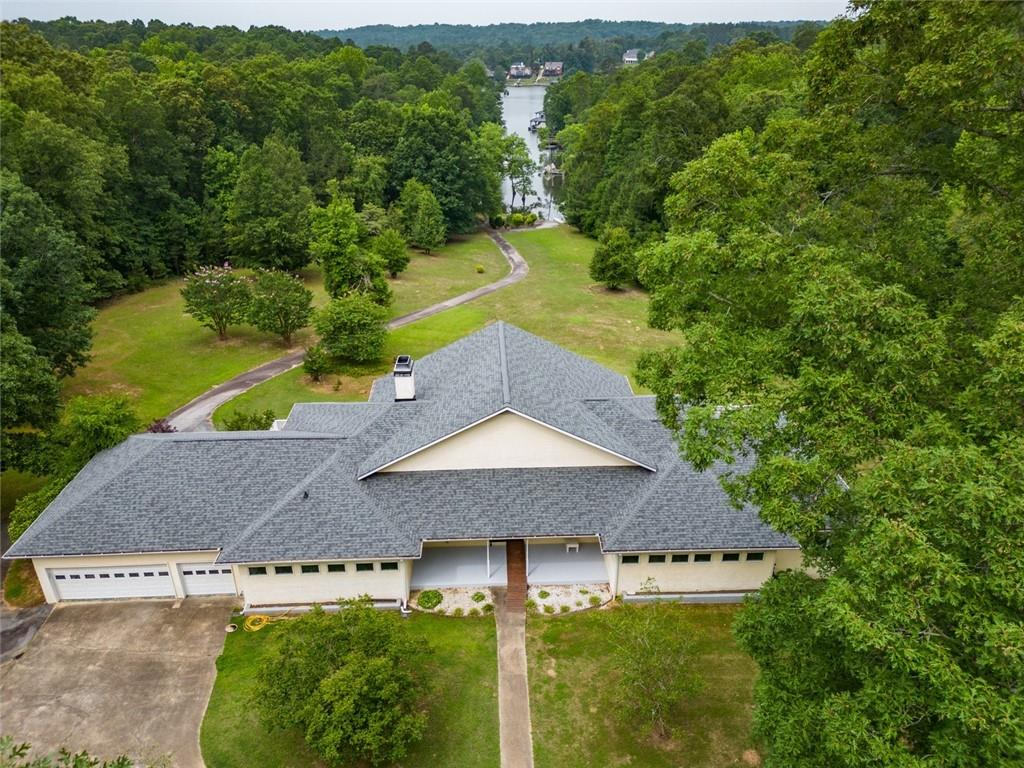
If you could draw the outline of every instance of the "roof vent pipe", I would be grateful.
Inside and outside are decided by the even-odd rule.
[[[395,394],[395,401],[410,401],[416,399],[415,379],[413,370],[414,364],[413,358],[408,355],[399,355],[394,363],[393,375]]]

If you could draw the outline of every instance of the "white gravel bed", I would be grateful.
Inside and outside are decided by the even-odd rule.
[[[557,614],[577,611],[595,607],[609,602],[612,598],[608,584],[581,584],[579,585],[551,586],[529,586],[527,597],[528,601],[532,601],[533,610],[547,614]]]
[[[493,596],[489,588],[440,588],[435,590],[425,590],[415,591],[411,593],[409,602],[412,607],[423,612],[450,615],[459,615],[468,616],[473,608],[480,614],[490,613],[493,609]],[[426,610],[420,607],[418,599],[421,591],[438,591],[442,597],[440,605],[431,610]],[[485,599],[479,602],[472,599],[475,593],[481,593],[485,595]],[[484,606],[492,606],[485,611]],[[461,614],[456,613],[461,608]]]

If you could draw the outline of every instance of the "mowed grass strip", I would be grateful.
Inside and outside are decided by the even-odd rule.
[[[374,378],[387,372],[395,355],[405,353],[420,357],[500,319],[555,342],[629,376],[642,351],[667,347],[678,340],[671,334],[647,327],[647,294],[637,289],[610,291],[589,279],[588,267],[596,242],[564,225],[559,227],[507,233],[506,237],[530,263],[530,274],[521,282],[473,302],[420,321],[391,333],[383,359],[375,365],[345,368],[316,385],[308,380],[299,369],[267,382],[228,403],[216,412],[213,420],[220,426],[226,415],[238,410],[273,410],[277,418],[285,418],[293,403],[344,400],[365,400]]]
[[[756,666],[736,645],[730,629],[738,607],[676,605],[680,632],[695,638],[694,664],[703,680],[703,688],[675,712],[671,739],[656,739],[640,725],[623,722],[619,716],[626,693],[620,689],[618,673],[613,662],[607,610],[589,611],[554,617],[530,615],[527,627],[527,652],[535,762],[536,768],[588,768],[592,766],[632,765],[647,768],[741,768],[744,752],[755,748],[751,737],[752,689]]]
[[[113,300],[102,306],[93,325],[94,337],[91,361],[65,383],[65,395],[120,393],[131,397],[140,416],[146,422],[163,417],[211,387],[287,352],[278,338],[246,326],[232,327],[226,342],[186,314],[180,292],[183,280],[177,279]],[[414,251],[408,270],[391,282],[395,297],[391,315],[399,316],[501,278],[507,273],[507,262],[486,234],[479,233],[454,240],[431,256]],[[303,271],[304,280],[313,293],[319,307],[327,301],[319,269],[311,267]],[[295,348],[308,344],[313,334],[307,328],[295,337]]]
[[[407,620],[410,631],[427,639],[435,651],[430,659],[409,659],[409,663],[421,668],[433,687],[427,703],[429,720],[425,736],[400,764],[405,768],[496,768],[499,764],[496,643],[494,621],[490,618],[449,618],[416,613]],[[201,730],[200,743],[207,768],[304,768],[323,765],[306,746],[302,734],[292,731],[268,731],[260,721],[252,698],[256,672],[273,647],[275,625],[254,633],[240,631],[227,635],[223,655],[217,661],[218,674]]]

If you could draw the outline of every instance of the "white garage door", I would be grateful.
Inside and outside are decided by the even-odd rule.
[[[173,597],[175,593],[168,566],[163,563],[138,566],[96,568],[50,569],[49,573],[59,600],[78,600],[141,597]]]
[[[236,593],[235,585],[230,566],[208,563],[188,563],[180,566],[183,587],[186,595],[203,595],[232,594]]]

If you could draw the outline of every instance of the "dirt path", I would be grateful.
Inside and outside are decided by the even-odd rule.
[[[270,379],[301,365],[305,353],[300,349],[238,375],[214,387],[173,412],[166,418],[178,432],[213,431],[212,415],[217,408],[237,396]],[[488,230],[488,234],[502,252],[510,266],[510,273],[500,280],[391,320],[387,326],[393,330],[472,301],[514,284],[525,278],[529,270],[528,264],[518,251],[496,231]]]
[[[494,589],[494,595],[498,658],[500,753],[500,768],[533,768],[532,727],[531,723],[525,642],[525,610],[521,607],[512,610],[506,606],[506,592],[502,589]]]

